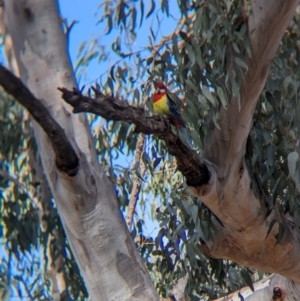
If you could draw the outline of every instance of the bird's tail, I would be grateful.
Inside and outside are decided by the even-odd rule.
[[[183,141],[188,147],[192,149],[193,147],[191,138],[188,135],[185,127],[181,127],[179,131],[181,137]]]

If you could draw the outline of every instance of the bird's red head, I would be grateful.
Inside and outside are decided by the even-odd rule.
[[[158,83],[156,86],[157,93],[162,94],[167,93],[168,91],[167,87],[162,83]]]

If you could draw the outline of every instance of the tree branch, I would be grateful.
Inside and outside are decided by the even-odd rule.
[[[134,212],[135,212],[136,204],[137,203],[141,185],[141,183],[139,179],[135,178],[133,184],[133,186],[128,206],[127,214],[125,219],[128,227],[129,231],[131,230],[132,220]],[[133,165],[134,167],[139,162],[140,162],[142,154],[144,147],[145,136],[142,134],[140,134],[137,142],[135,159]],[[143,177],[145,173],[146,169],[145,163],[141,162],[140,174],[142,178]]]
[[[75,176],[77,173],[79,164],[79,160],[64,131],[51,115],[47,109],[40,100],[35,97],[27,87],[23,84],[21,80],[14,75],[3,66],[0,65],[0,84],[6,92],[12,96],[29,111],[32,116],[44,130],[50,139],[54,151],[56,156],[56,164],[59,170],[71,176]]]
[[[94,88],[93,89],[97,98],[92,98],[85,96],[83,96],[79,90],[75,88],[71,91],[65,88],[57,88],[63,93],[62,98],[74,108],[73,113],[88,112],[101,116],[107,120],[125,121],[128,123],[134,123],[136,127],[135,131],[147,134],[153,134],[160,139],[165,141],[168,150],[170,154],[176,157],[178,168],[186,178],[188,185],[196,187],[208,183],[210,178],[210,174],[206,166],[200,162],[199,158],[196,153],[185,145],[172,131],[168,119],[164,117],[155,115],[151,117],[147,116],[143,108],[130,106],[126,102],[118,100],[110,96],[106,96]]]

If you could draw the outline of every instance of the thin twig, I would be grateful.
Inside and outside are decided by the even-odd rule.
[[[153,47],[152,53],[151,55],[152,57],[156,57],[156,56],[160,50],[162,48],[171,40],[174,35],[177,36],[181,33],[180,32],[186,23],[187,19],[190,19],[194,17],[195,13],[192,13],[190,16],[186,17],[184,16],[176,29],[172,34],[168,35],[163,37],[159,43]],[[178,47],[179,49],[184,45],[185,41],[183,40],[178,43]],[[188,37],[192,36],[190,35],[192,34],[188,34]]]
[[[136,177],[133,183],[133,186],[131,194],[126,217],[126,221],[129,231],[131,230],[133,214],[134,214],[141,186],[141,182]],[[141,176],[143,177],[145,173],[146,169],[146,167],[144,163],[141,159],[144,147],[145,138],[144,134],[140,134],[136,145],[136,150],[135,159],[133,165],[134,167],[139,161],[140,163],[140,169],[139,171]]]

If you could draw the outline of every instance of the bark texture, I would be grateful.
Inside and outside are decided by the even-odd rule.
[[[131,231],[132,221],[133,223],[133,218],[138,200],[141,186],[141,180],[137,178],[137,175],[133,182],[133,185],[129,202],[126,216],[125,218],[129,231]],[[145,177],[144,176],[146,169],[146,167],[144,163],[141,159],[142,154],[143,154],[145,143],[145,136],[142,134],[140,134],[136,145],[136,149],[135,158],[134,162],[132,166],[134,168],[139,162],[140,164],[139,172],[141,177]]]
[[[254,284],[255,291],[253,293],[249,287],[244,288],[236,292],[215,300],[213,301],[240,301],[242,295],[244,301],[294,301],[299,300],[300,290],[299,286],[295,285],[294,281],[290,281],[282,276],[274,274],[270,276],[259,281]]]
[[[56,1],[50,0],[30,0],[24,1],[6,0],[5,7],[8,29],[13,41],[14,50],[22,82],[27,85],[37,99],[41,100],[51,115],[64,130],[79,160],[79,168],[77,173],[72,176],[57,167],[56,160],[56,154],[52,147],[51,139],[38,124],[34,121],[34,131],[45,172],[71,246],[91,297],[94,300],[158,300],[157,294],[129,234],[125,223],[118,209],[114,188],[105,175],[97,160],[85,116],[81,114],[75,115],[71,114],[70,107],[62,101],[56,87],[61,86],[72,88],[76,85],[66,48],[66,38],[62,31],[61,20],[58,14]]]

